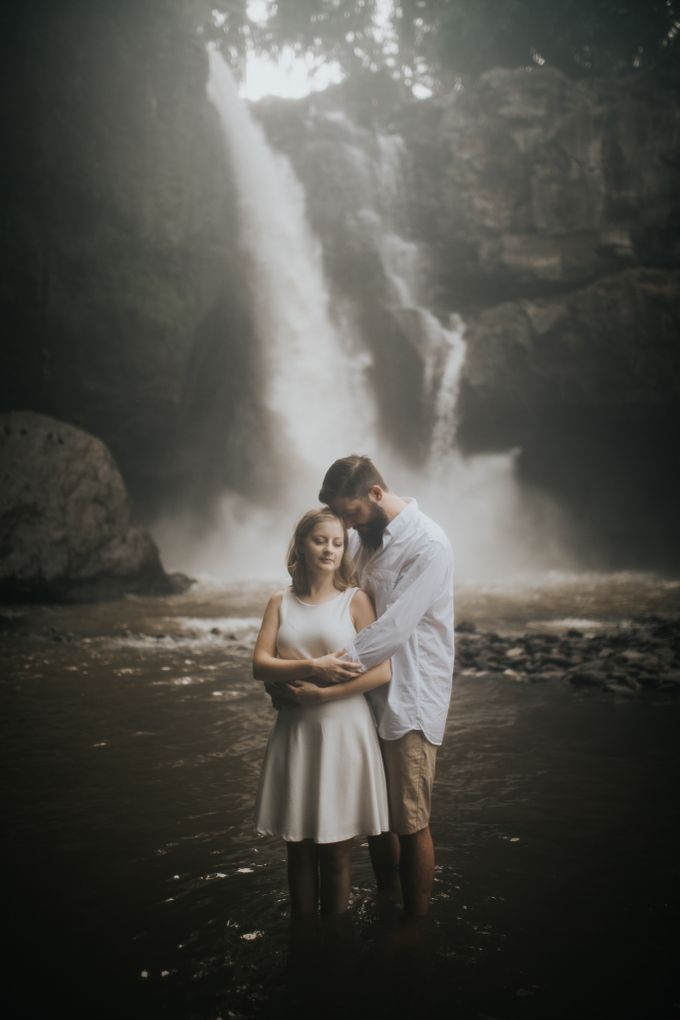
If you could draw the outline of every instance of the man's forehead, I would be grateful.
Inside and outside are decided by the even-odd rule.
[[[359,497],[347,498],[349,497],[338,497],[332,501],[331,506],[332,509],[337,512],[344,512],[351,511],[356,508],[365,504],[366,500]]]

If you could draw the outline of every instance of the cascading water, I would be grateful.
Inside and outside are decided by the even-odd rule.
[[[271,577],[279,571],[293,523],[302,512],[316,504],[323,468],[350,449],[373,447],[374,405],[365,381],[371,358],[332,319],[321,246],[307,223],[304,192],[287,158],[271,149],[261,127],[251,118],[247,105],[240,98],[232,73],[216,50],[210,50],[209,95],[219,117],[225,142],[225,153],[239,196],[240,251],[247,265],[255,330],[259,343],[262,383],[266,404],[273,418],[278,458],[284,461],[285,488],[272,491],[268,506],[255,505],[234,492],[225,495],[216,511],[211,535],[196,535],[191,521],[165,520],[155,528],[156,535],[163,549],[182,549],[183,563],[190,562],[192,571],[230,575]]]
[[[304,192],[287,159],[271,149],[260,126],[252,120],[229,69],[217,52],[211,51],[210,96],[219,115],[240,200],[241,247],[249,267],[256,330],[266,362],[264,375],[269,407],[282,425],[291,465],[300,460],[318,475],[318,464],[341,455],[350,446],[371,441],[373,429],[372,403],[365,384],[366,354],[351,343],[351,337],[343,336],[331,319],[328,291],[323,272],[321,245],[311,232],[306,216]]]
[[[166,552],[182,548],[181,568],[234,577],[271,577],[279,571],[287,538],[297,515],[314,504],[323,472],[336,457],[352,452],[370,453],[395,491],[417,496],[422,507],[445,527],[454,540],[459,575],[496,577],[539,565],[533,556],[541,517],[552,510],[545,503],[529,508],[515,480],[514,453],[464,459],[455,448],[456,402],[465,353],[464,324],[457,315],[446,316],[446,325],[428,306],[427,262],[419,245],[409,237],[403,214],[408,198],[404,172],[404,144],[399,136],[376,133],[354,125],[342,111],[323,111],[326,129],[335,130],[350,181],[342,181],[346,194],[335,198],[338,205],[345,201],[344,222],[357,250],[369,249],[378,254],[385,290],[375,294],[419,356],[423,390],[418,406],[424,408],[430,449],[417,468],[409,465],[389,436],[377,439],[378,399],[369,379],[371,357],[353,317],[353,296],[335,289],[332,301],[324,274],[322,246],[308,224],[304,191],[288,159],[272,149],[261,127],[253,121],[221,56],[212,51],[209,92],[223,128],[226,154],[239,194],[240,247],[248,268],[254,320],[262,359],[262,383],[287,467],[284,491],[272,491],[268,506],[258,506],[233,492],[224,497],[212,535],[187,536],[190,529],[173,520],[157,527],[156,536]]]

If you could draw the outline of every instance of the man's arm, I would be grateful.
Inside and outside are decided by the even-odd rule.
[[[304,659],[281,659],[276,653],[276,641],[279,625],[279,610],[283,593],[278,593],[269,600],[256,641],[253,657],[253,675],[256,680],[283,685],[291,681],[303,679],[337,682],[351,679],[362,671],[360,665],[338,659],[332,654],[316,658]]]
[[[420,554],[416,556],[400,577],[382,615],[373,623],[361,631],[353,642],[345,647],[346,654],[353,660],[360,661],[366,670],[391,657],[409,638],[424,615],[430,607],[453,582],[451,552],[437,543],[432,543]]]
[[[364,693],[390,682],[391,676],[391,668],[389,659],[351,680],[322,687],[303,681],[294,681],[286,685],[293,699],[303,705],[316,704],[349,697]],[[351,614],[356,630],[361,631],[376,620],[374,607],[366,592],[359,590],[354,595],[351,605]]]

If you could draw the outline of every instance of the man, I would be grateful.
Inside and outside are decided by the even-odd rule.
[[[402,498],[391,492],[369,457],[352,455],[335,461],[325,475],[319,497],[350,527],[350,550],[355,557],[360,583],[374,599],[378,620],[361,631],[352,645],[339,652],[326,677],[340,683],[356,673],[348,658],[366,670],[390,657],[392,661],[392,682],[368,695],[375,713],[386,772],[391,832],[370,839],[370,853],[382,901],[397,900],[400,886],[406,915],[423,917],[428,911],[434,875],[434,849],[429,825],[430,804],[437,749],[442,741],[451,692],[454,657],[453,610],[453,552],[443,529],[420,511],[415,500]]]

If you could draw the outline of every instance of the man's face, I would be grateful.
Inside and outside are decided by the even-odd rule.
[[[370,497],[352,499],[340,498],[333,501],[331,508],[343,521],[347,528],[354,528],[364,546],[371,549],[378,549],[382,543],[383,533],[389,522],[387,515],[378,502]]]

